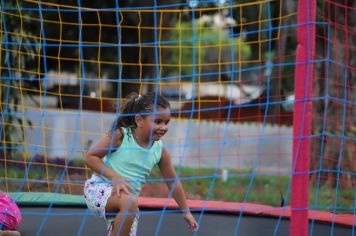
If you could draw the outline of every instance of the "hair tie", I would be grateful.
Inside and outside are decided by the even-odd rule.
[[[141,97],[141,93],[140,95],[139,93],[137,98],[135,98],[135,102],[137,102]]]

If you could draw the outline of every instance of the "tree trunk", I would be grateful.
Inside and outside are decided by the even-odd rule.
[[[327,49],[330,48],[329,60],[317,67],[317,75],[314,90],[315,97],[319,97],[318,102],[314,102],[314,109],[313,130],[314,134],[321,134],[320,138],[314,139],[313,146],[313,153],[311,166],[313,170],[321,169],[320,176],[321,185],[325,183],[332,187],[336,185],[336,181],[342,181],[338,184],[345,184],[350,187],[355,187],[355,176],[351,174],[356,172],[356,166],[353,157],[356,152],[354,143],[350,138],[355,137],[355,122],[356,112],[353,104],[356,102],[356,96],[352,89],[356,81],[356,62],[355,49],[350,46],[355,44],[355,37],[352,31],[356,25],[356,18],[352,9],[355,9],[355,1],[339,1],[328,2],[324,12],[324,16],[328,16],[329,27],[324,27],[319,38],[325,38],[324,44],[318,41],[318,48],[323,58],[327,59]],[[312,178],[315,183],[316,175]],[[326,31],[330,28],[330,32]]]
[[[160,42],[165,40],[166,32],[169,32],[163,28],[173,25],[177,17],[175,12],[165,12],[165,13],[158,11],[155,14],[153,11],[139,12],[138,11],[136,20],[132,18],[132,12],[129,12],[123,15],[123,21],[121,25],[126,27],[121,28],[122,44],[143,44],[136,47],[122,47],[121,58],[123,63],[122,70],[122,79],[133,79],[139,82],[134,83],[128,82],[122,84],[121,92],[122,91],[121,97],[125,97],[132,92],[141,92],[143,83],[144,84],[148,85],[148,90],[154,90],[154,86],[157,76],[160,76],[160,70],[159,66],[161,58]],[[149,6],[153,6],[153,1],[139,1],[140,7]],[[171,1],[167,0],[157,1],[157,5],[167,5],[171,4]],[[149,83],[142,80],[150,79]],[[127,28],[127,26],[133,26],[133,28]]]

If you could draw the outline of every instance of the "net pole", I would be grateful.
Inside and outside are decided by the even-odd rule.
[[[297,43],[296,60],[294,89],[295,97],[293,127],[293,152],[291,204],[291,213],[290,236],[304,236],[308,235],[309,179],[310,157],[311,117],[312,104],[311,100],[313,88],[313,62],[315,50],[315,26],[316,4],[316,0],[298,0],[298,16]]]

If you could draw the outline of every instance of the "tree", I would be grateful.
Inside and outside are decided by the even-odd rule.
[[[44,2],[34,3],[25,3],[31,8],[43,9],[33,13],[36,20],[30,23],[27,28],[35,35],[44,37],[46,41],[42,50],[42,57],[39,62],[42,76],[50,70],[63,71],[69,71],[77,74],[79,78],[92,74],[100,79],[106,76],[112,81],[112,93],[105,96],[110,97],[123,97],[133,91],[139,91],[140,83],[130,81],[142,81],[148,78],[153,79],[162,75],[162,71],[168,69],[157,66],[157,61],[165,63],[164,43],[169,38],[170,30],[166,30],[176,24],[178,15],[175,11],[165,11],[160,8],[153,10],[154,2],[159,6],[167,5],[172,10],[171,2],[167,0],[159,0],[155,2],[153,0],[143,1],[132,0],[124,1],[113,1],[109,0],[97,1],[85,1],[79,2],[75,0],[64,0],[59,4],[54,0],[49,0]],[[231,16],[237,21],[237,25],[244,25],[244,30],[258,32],[259,24],[246,24],[238,21],[245,19],[249,22],[257,22],[261,19],[262,28],[266,27],[269,18],[279,18],[278,4],[272,4],[263,3],[250,6],[241,8],[234,8]],[[266,62],[264,56],[268,50],[274,51],[275,44],[270,50],[267,43],[256,44],[252,42],[251,51],[253,61],[256,55],[260,57],[260,64]],[[266,40],[269,36],[267,31],[247,35],[246,41]],[[192,14],[199,14],[191,12],[183,16],[187,21],[191,22]],[[202,2],[200,7],[215,6],[215,3]],[[228,52],[219,55],[222,60],[227,60],[222,57],[232,57]],[[233,26],[233,33],[239,32],[238,28]],[[247,0],[233,2],[234,4],[247,2]],[[133,6],[137,9],[146,9],[134,11],[130,10]],[[215,55],[208,58],[216,59],[213,64],[218,60]],[[220,40],[224,42],[230,40],[226,37]],[[213,49],[209,54],[218,55]],[[79,91],[80,94],[89,94],[85,91]],[[217,71],[226,71],[226,68],[221,68]],[[254,13],[261,11],[262,16]],[[205,66],[204,70],[209,70],[209,66]],[[268,13],[272,9],[272,16]],[[76,48],[75,44],[82,45]],[[223,48],[226,52],[228,46]],[[228,74],[221,73],[223,77]]]
[[[138,83],[131,83],[130,80],[138,80],[146,78],[153,78],[157,75],[156,67],[151,65],[155,63],[155,48],[146,45],[154,43],[157,32],[153,29],[156,24],[163,28],[174,22],[175,13],[165,14],[160,11],[155,12],[151,10],[143,11],[131,11],[126,9],[133,6],[139,9],[154,6],[154,0],[140,1],[135,0],[121,1],[104,0],[100,1],[82,1],[79,6],[77,0],[63,0],[59,5],[57,0],[50,0],[40,3],[28,3],[30,8],[44,9],[35,13],[34,19],[38,19],[38,22],[32,22],[32,26],[42,22],[42,31],[33,33],[35,35],[45,35],[46,43],[44,47],[46,54],[42,50],[41,75],[51,70],[71,72],[77,74],[78,78],[91,74],[101,79],[106,75],[113,81],[111,94],[106,94],[107,97],[124,97],[133,91],[138,92],[140,87]],[[157,6],[172,4],[167,0],[156,0]],[[77,93],[86,94],[85,90]],[[77,43],[79,47],[72,47]]]
[[[36,66],[35,59],[38,51],[40,50],[38,46],[37,39],[33,36],[31,32],[24,30],[26,29],[24,20],[30,16],[26,13],[21,12],[21,6],[19,2],[14,3],[10,2],[4,3],[3,0],[1,4],[0,27],[0,64],[2,69],[0,71],[1,81],[0,98],[1,102],[0,106],[1,116],[0,136],[4,147],[1,152],[1,156],[6,157],[11,157],[17,145],[24,141],[24,130],[26,126],[31,126],[31,122],[23,116],[24,111],[20,105],[26,96],[30,97],[24,87],[24,85],[29,82],[25,78],[29,79],[34,74],[28,73]],[[17,9],[17,11],[6,10],[8,9]]]
[[[229,30],[229,25],[213,25],[213,17],[221,18],[218,22],[224,22],[230,18],[218,13],[216,14],[199,18],[193,26],[192,21],[186,22],[177,22],[169,37],[169,44],[165,51],[165,63],[167,66],[162,68],[162,76],[168,76],[175,77],[179,75],[186,81],[191,81],[194,73],[199,74],[203,81],[230,81],[231,75],[236,72],[231,71],[232,65],[236,67],[239,60],[246,60],[251,56],[250,47],[244,41],[243,37],[235,37],[231,38]],[[235,59],[231,63],[231,58]]]

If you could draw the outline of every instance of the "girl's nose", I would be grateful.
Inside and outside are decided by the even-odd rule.
[[[162,126],[161,124],[160,130],[162,130],[167,131],[168,129],[168,125],[164,124]]]

